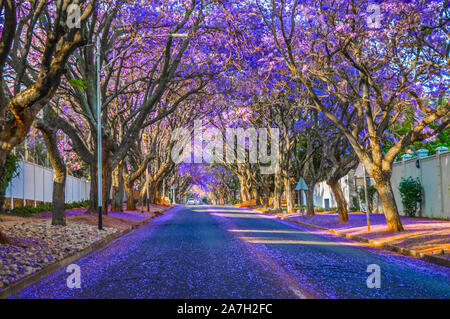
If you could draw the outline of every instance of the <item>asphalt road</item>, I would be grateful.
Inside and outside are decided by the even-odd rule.
[[[372,248],[330,235],[311,233],[306,229],[233,207],[194,206],[186,207],[181,206],[170,211],[146,225],[117,239],[106,246],[74,262],[81,269],[81,288],[68,288],[66,282],[69,275],[64,267],[17,294],[12,298],[450,298],[450,269],[408,257]],[[366,282],[368,276],[367,267],[372,264],[378,265],[381,273],[380,288],[368,288]]]

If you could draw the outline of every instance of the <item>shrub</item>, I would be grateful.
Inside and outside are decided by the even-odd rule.
[[[361,208],[358,206],[352,206],[348,209],[352,212],[356,212],[361,211]]]
[[[83,200],[81,201],[75,201],[70,203],[66,203],[65,206],[66,209],[70,209],[79,208],[87,207],[89,204],[89,200]]]
[[[406,215],[410,217],[414,217],[419,207],[422,202],[422,187],[420,182],[418,178],[414,179],[411,177],[406,178],[408,179],[402,178],[399,186],[399,190],[402,200],[402,202]]]
[[[15,154],[11,153],[10,153],[7,160],[5,164],[3,175],[1,180],[0,181],[0,211],[2,211],[5,198],[5,192],[8,185],[11,179],[18,175],[19,160],[17,156]]]
[[[42,204],[35,207],[33,206],[29,206],[17,207],[12,210],[11,213],[19,216],[23,216],[26,217],[34,215],[41,212],[51,211],[52,208],[50,204]]]
[[[338,208],[336,207],[332,207],[331,206],[330,211],[335,212],[337,212]]]

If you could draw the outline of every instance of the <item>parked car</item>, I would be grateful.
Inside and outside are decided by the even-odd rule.
[[[186,204],[189,205],[195,205],[195,202],[194,198],[191,198],[187,199],[187,200]]]

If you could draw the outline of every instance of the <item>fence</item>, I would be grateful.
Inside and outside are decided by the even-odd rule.
[[[441,153],[437,152],[437,154],[425,157],[413,158],[399,162],[393,163],[393,172],[391,181],[397,205],[402,215],[403,213],[403,207],[401,202],[401,198],[398,187],[402,177],[406,178],[411,177],[419,179],[422,185],[424,194],[421,212],[422,217],[450,219],[450,152]]]
[[[32,163],[25,161],[19,161],[18,175],[11,180],[6,190],[5,194],[6,200],[5,204],[12,208],[18,205],[27,205],[30,201],[35,205],[39,202],[47,203],[52,201],[53,183],[53,173],[52,169],[48,168]],[[66,179],[65,198],[65,202],[67,203],[89,199],[90,182],[86,180],[78,178],[68,175]]]

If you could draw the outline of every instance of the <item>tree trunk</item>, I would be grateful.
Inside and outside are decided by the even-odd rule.
[[[259,193],[258,188],[255,188],[256,192],[255,190],[255,203],[256,205],[260,205],[262,204],[262,200],[260,195],[260,191]]]
[[[295,209],[294,209],[292,192],[291,188],[291,184],[289,178],[285,177],[283,178],[285,194],[287,209],[287,213],[295,213]]]
[[[274,181],[273,201],[273,209],[276,210],[281,210],[281,194],[282,188],[281,173],[279,168],[277,168],[275,172]]]
[[[5,172],[6,163],[9,155],[9,152],[4,151],[0,149],[0,180],[2,180]],[[2,196],[0,196],[0,209],[1,213],[4,209],[5,197],[4,195],[6,194],[2,194]],[[1,237],[2,235],[0,230],[0,232],[0,240],[1,242]],[[6,186],[5,189],[4,191],[6,191]]]
[[[150,204],[154,204],[159,205],[163,203],[163,199],[162,198],[160,189],[161,185],[161,182],[155,181],[149,181],[149,198]],[[146,186],[144,184],[144,188],[143,191],[145,190],[146,193]],[[145,192],[144,195],[146,198],[146,194]]]
[[[255,200],[255,204],[256,203],[258,194],[258,192],[256,188],[256,187],[251,186],[250,189],[251,199],[249,200]]]
[[[159,187],[157,187],[155,196],[156,198],[155,204],[160,205],[163,203],[163,202],[161,194]]]
[[[97,163],[95,162],[90,164],[90,174],[91,178],[90,183],[90,190],[89,205],[87,210],[86,213],[90,214],[94,214],[97,212],[98,202],[97,171]]]
[[[138,201],[138,206],[140,207],[140,211],[142,212],[144,207],[144,198],[143,196],[139,196]]]
[[[129,185],[126,183],[124,183],[126,196],[126,210],[131,211],[135,211],[136,209],[136,204],[134,196],[134,186],[133,188],[134,183],[130,185]]]
[[[8,155],[9,157],[9,151],[8,153],[1,149],[0,150],[0,178],[3,178],[4,170],[7,158]],[[9,241],[6,235],[2,232],[1,227],[0,229],[0,244],[8,244],[9,242]],[[3,208],[3,204],[5,203],[1,203],[0,210],[4,209]]]
[[[241,192],[240,190],[241,196],[241,202],[245,202],[249,200],[248,199],[247,193],[245,189],[245,188],[246,187],[241,185]]]
[[[57,164],[55,163],[54,156],[49,151],[50,158],[52,163],[53,171],[53,184],[52,207],[52,225],[66,225],[65,212],[65,190],[66,178],[67,174],[66,167],[64,163],[60,157],[61,163]],[[59,156],[59,154],[56,155]]]
[[[118,211],[122,212],[123,210],[123,204],[124,186],[123,169],[123,165],[119,165],[115,172],[114,177],[113,175],[114,180],[113,195],[111,205],[111,211]]]
[[[387,221],[388,231],[392,232],[403,231],[404,229],[402,225],[395,200],[390,181],[390,176],[385,178],[386,179],[380,178],[375,178],[375,173],[374,177],[376,185],[383,208],[384,213]]]
[[[0,244],[8,244],[9,242],[9,240],[8,239],[4,233],[3,234],[0,228]]]
[[[154,203],[150,201],[150,204],[154,204],[161,205],[163,204],[163,200],[161,191],[162,183],[162,179],[157,179],[159,180],[155,181],[155,185],[153,189],[153,190],[155,193],[155,201]],[[177,187],[176,189],[178,189],[178,184]],[[150,197],[150,194],[149,195]]]
[[[306,215],[309,216],[313,216],[315,215],[314,208],[314,188],[309,185],[308,184],[308,189],[306,192],[306,202],[307,210]]]
[[[239,176],[240,190],[241,198],[241,202],[245,202],[250,200],[249,191],[247,187],[247,184],[244,177]]]
[[[53,195],[52,202],[52,225],[66,225],[65,212],[65,191],[66,171],[57,173],[54,169]]]
[[[261,188],[260,188],[262,192],[262,203],[263,207],[268,207],[269,205],[270,192],[270,188],[268,184],[265,180],[263,180],[263,184]]]
[[[328,180],[327,183],[330,187],[337,203],[339,222],[344,222],[349,220],[348,217],[347,203],[340,184],[338,180]]]
[[[50,125],[51,121],[49,110],[48,107],[44,109],[44,120],[37,120],[36,126],[43,134],[44,140],[53,170],[53,183],[52,206],[52,225],[66,225],[65,212],[65,187],[67,172],[66,166],[57,146],[57,128]]]
[[[109,154],[104,154],[107,152],[103,152],[102,159],[102,188],[101,186],[102,192],[102,213],[103,215],[107,215],[108,213],[110,198],[112,179],[112,172],[113,168],[111,166],[112,163]]]
[[[265,192],[263,193],[262,204],[264,208],[265,208],[269,206],[269,199],[270,195]]]
[[[123,210],[123,199],[124,191],[123,187],[113,187],[113,191],[111,203],[111,211],[120,212],[124,211]]]
[[[154,182],[153,181],[149,181],[148,185],[149,189],[149,200],[151,204],[156,204],[157,200],[157,188]],[[144,183],[144,188],[146,192],[146,183]]]

